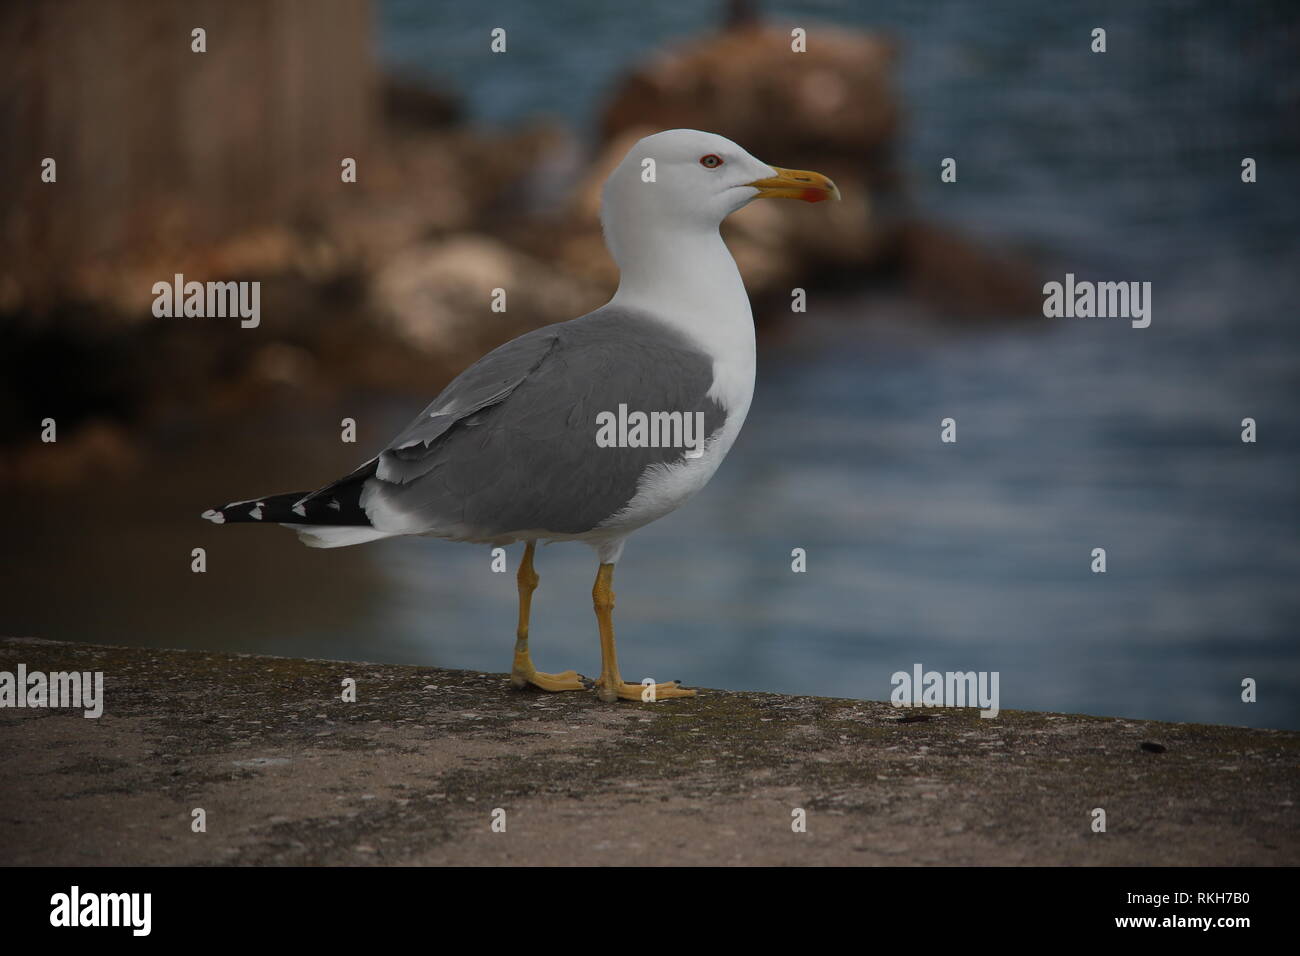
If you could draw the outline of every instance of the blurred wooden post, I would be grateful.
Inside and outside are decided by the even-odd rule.
[[[338,195],[341,158],[356,157],[365,176],[364,154],[374,128],[376,107],[370,0],[193,0],[27,0],[0,4],[0,311],[58,296],[60,282],[87,261],[209,243],[256,224],[290,217]],[[57,185],[41,183],[41,162],[46,156],[57,160]],[[205,28],[207,53],[191,52],[191,30]]]

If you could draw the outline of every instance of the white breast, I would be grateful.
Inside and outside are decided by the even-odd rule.
[[[725,423],[706,444],[702,456],[670,464],[653,464],[641,475],[636,493],[624,508],[601,524],[601,529],[630,532],[673,511],[706,485],[730,450],[744,423],[752,400],[755,378],[755,348],[753,324],[747,297],[742,294],[741,302],[734,302],[726,321],[714,313],[711,322],[693,327],[684,322],[678,326],[712,355],[714,380],[707,395],[722,407],[726,415]]]

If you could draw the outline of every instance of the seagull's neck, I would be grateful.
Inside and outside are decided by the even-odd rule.
[[[620,286],[609,304],[647,313],[675,328],[704,349],[714,360],[714,383],[709,394],[736,415],[736,430],[744,419],[752,397],[755,373],[755,335],[750,303],[737,266],[716,228],[674,231],[643,230],[633,235],[608,235],[610,247],[620,267]]]
[[[667,321],[717,354],[721,349],[745,348],[752,357],[754,329],[748,296],[734,260],[717,230],[700,229],[665,232],[646,230],[630,235],[611,236],[611,249],[620,267],[620,284],[610,304],[647,312]]]

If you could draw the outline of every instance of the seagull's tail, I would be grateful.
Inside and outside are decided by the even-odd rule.
[[[360,503],[360,496],[365,481],[374,471],[373,461],[350,475],[322,489],[280,494],[234,502],[203,512],[202,517],[217,524],[227,523],[260,522],[291,526],[307,546],[327,548],[357,544],[391,535],[374,528]]]
[[[325,502],[318,500],[308,502],[313,491],[300,491],[238,501],[205,511],[201,517],[218,524],[226,523],[255,522],[289,524],[347,524],[352,522],[343,521],[341,507],[327,514],[323,513],[327,507]],[[307,513],[307,503],[312,505],[312,515]]]

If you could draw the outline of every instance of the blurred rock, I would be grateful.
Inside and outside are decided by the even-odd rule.
[[[942,228],[920,222],[909,222],[898,228],[896,252],[899,270],[912,294],[958,318],[1041,316],[1042,302],[1038,284],[1027,266],[1004,254],[989,251],[972,240]]]
[[[140,462],[137,450],[125,429],[115,423],[97,419],[85,423],[68,436],[51,443],[32,442],[10,449],[0,456],[0,482],[55,488],[70,487],[95,478],[128,476],[138,470]]]
[[[569,142],[567,131],[540,124],[515,131],[484,133],[462,128],[439,131],[393,130],[369,162],[358,166],[358,179],[312,209],[275,222],[231,230],[219,237],[193,242],[185,216],[158,216],[148,237],[100,256],[67,264],[56,288],[45,288],[39,296],[18,277],[0,268],[0,310],[25,314],[35,323],[57,322],[75,333],[82,324],[108,322],[123,329],[152,323],[153,284],[181,273],[189,280],[203,282],[288,277],[322,285],[350,275],[369,276],[402,250],[437,235],[491,227],[524,213],[521,198],[548,157]],[[62,309],[69,302],[101,305],[95,312]]]
[[[443,128],[455,125],[464,120],[464,108],[460,99],[443,90],[434,89],[422,81],[402,75],[381,77],[380,91],[384,115],[391,123],[429,129]]]
[[[404,251],[378,273],[373,284],[373,304],[377,313],[401,339],[425,352],[452,355],[476,351],[479,341],[498,339],[501,327],[529,327],[572,318],[601,305],[604,299],[599,290],[484,235],[464,234],[436,243],[426,243]],[[496,289],[505,290],[505,312],[493,312],[492,306]]]
[[[263,383],[303,387],[309,383],[316,372],[317,360],[309,351],[300,347],[275,342],[263,346],[255,353],[250,364],[250,373]]]
[[[792,52],[791,27],[746,23],[740,26],[687,43],[659,55],[621,80],[601,119],[601,132],[607,142],[630,128],[665,129],[683,127],[710,130],[735,140],[755,155],[777,165],[801,167],[801,155],[859,165],[892,143],[899,123],[899,108],[889,80],[895,57],[894,44],[882,38],[836,26],[812,23],[799,24],[807,31],[807,53]],[[821,170],[835,177],[835,170]]]

